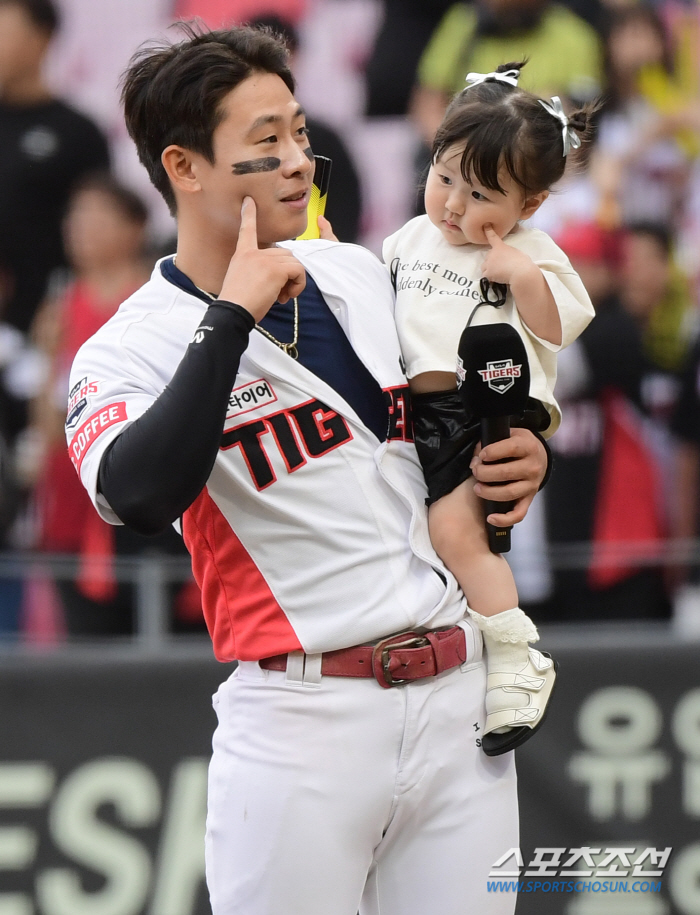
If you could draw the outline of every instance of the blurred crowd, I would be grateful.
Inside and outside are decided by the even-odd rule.
[[[673,563],[658,559],[669,540],[690,544],[700,531],[700,11],[695,0],[223,0],[102,0],[106,23],[122,22],[121,31],[86,29],[95,0],[0,0],[0,278],[0,550],[77,555],[75,575],[35,587],[24,577],[0,579],[0,636],[22,635],[40,617],[53,638],[132,633],[135,625],[134,588],[109,572],[114,556],[184,555],[177,534],[145,539],[99,521],[65,453],[64,423],[79,425],[90,394],[79,385],[68,391],[68,372],[76,351],[147,277],[157,257],[172,250],[172,228],[125,144],[118,106],[118,71],[106,67],[111,44],[121,48],[120,70],[140,42],[128,34],[132,7],[155,39],[175,20],[197,18],[210,27],[254,21],[281,31],[289,44],[315,151],[333,160],[327,215],[340,239],[380,250],[381,240],[422,208],[420,189],[433,136],[450,97],[462,88],[467,72],[487,72],[504,62],[529,58],[522,85],[546,98],[558,94],[566,106],[600,98],[594,141],[531,221],[560,244],[587,285],[598,317],[560,359],[556,394],[565,418],[551,444],[555,471],[514,540],[513,564],[524,601],[537,622],[671,618],[680,596],[700,591],[690,554],[676,550]],[[196,588],[187,581],[168,590],[173,631],[202,629]]]

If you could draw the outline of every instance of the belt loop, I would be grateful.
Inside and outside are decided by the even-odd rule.
[[[304,686],[308,686],[312,687],[319,686],[321,682],[322,672],[322,653],[316,653],[305,655],[305,662],[303,680]]]
[[[294,651],[287,654],[286,682],[295,685],[303,685],[304,679],[304,666],[305,656],[303,651]]]
[[[466,652],[467,659],[464,664],[460,665],[460,670],[463,672],[472,668],[472,666],[481,662],[483,654],[483,637],[475,622],[470,618],[465,618],[456,624],[465,631]]]

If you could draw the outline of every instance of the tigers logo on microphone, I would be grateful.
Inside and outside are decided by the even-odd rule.
[[[509,390],[514,384],[516,379],[521,377],[522,364],[515,365],[511,359],[493,361],[487,362],[485,370],[477,370],[483,381],[487,383],[488,387],[497,392],[502,394]]]

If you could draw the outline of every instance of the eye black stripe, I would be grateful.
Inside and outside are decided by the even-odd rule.
[[[264,157],[259,159],[247,160],[232,164],[232,169],[234,175],[244,175],[272,171],[279,169],[281,165],[281,159],[274,157]]]

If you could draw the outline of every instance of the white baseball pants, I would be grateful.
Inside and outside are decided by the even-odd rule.
[[[472,658],[461,668],[395,688],[382,689],[375,680],[319,676],[320,656],[292,655],[287,671],[265,671],[254,662],[243,662],[213,697],[218,719],[210,768],[206,844],[206,872],[213,915],[358,915],[513,915],[516,894],[487,892],[487,876],[495,860],[519,843],[514,754],[489,759],[477,745],[484,719],[485,668],[481,660]]]

